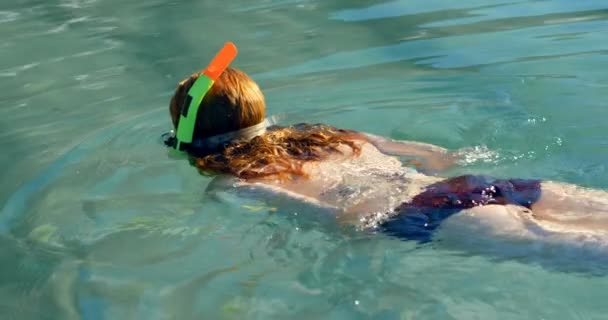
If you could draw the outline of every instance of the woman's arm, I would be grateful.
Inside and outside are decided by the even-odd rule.
[[[457,163],[457,157],[446,149],[435,145],[410,141],[397,141],[366,133],[362,133],[363,138],[372,144],[383,153],[398,156],[413,157],[421,160],[419,161],[411,161],[411,163],[428,170],[439,171],[445,170],[453,166]]]
[[[280,187],[262,183],[252,183],[229,176],[219,175],[214,178],[209,184],[205,190],[205,194],[221,202],[231,202],[230,198],[238,194],[238,199],[246,198],[250,198],[262,200],[272,207],[281,207],[298,206],[302,210],[302,204],[307,205],[316,209],[325,209],[333,212],[338,209],[334,206],[330,205],[317,199],[290,191]]]

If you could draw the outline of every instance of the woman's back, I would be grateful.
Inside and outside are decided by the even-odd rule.
[[[333,153],[324,160],[307,162],[303,168],[306,176],[295,178],[287,181],[272,177],[250,180],[254,182],[268,184],[280,189],[319,201],[328,207],[334,207],[342,220],[358,221],[365,216],[375,214],[387,214],[391,212],[400,204],[410,200],[426,186],[441,179],[422,174],[408,167],[404,167],[398,158],[384,154],[371,144],[360,140],[360,152],[356,155],[349,146],[341,146],[338,153]]]

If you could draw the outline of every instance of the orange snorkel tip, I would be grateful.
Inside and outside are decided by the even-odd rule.
[[[203,73],[213,81],[217,80],[219,77],[230,64],[237,54],[238,53],[237,48],[232,42],[227,42],[224,46],[216,55],[203,72]]]

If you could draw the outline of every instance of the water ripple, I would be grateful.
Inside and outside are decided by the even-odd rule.
[[[584,14],[588,11],[592,13],[581,17],[569,17],[550,19],[545,20],[544,23],[549,24],[555,23],[557,24],[578,22],[595,19],[599,18],[598,10],[604,10],[604,14],[608,13],[608,7],[605,3],[588,1],[573,2],[560,0],[562,1],[546,1],[507,3],[500,6],[496,6],[484,8],[473,9],[467,12],[472,16],[429,23],[420,26],[423,27],[446,27],[477,23],[487,21],[494,21],[515,18],[520,19],[528,17],[538,17],[561,14],[573,15],[577,14]]]
[[[567,55],[591,53],[608,52],[608,33],[604,32],[608,27],[608,21],[590,21],[573,24],[541,26],[476,35],[460,35],[431,39],[409,41],[393,45],[337,53],[305,63],[282,69],[272,71],[257,75],[261,79],[277,77],[298,76],[313,73],[358,68],[399,61],[419,59],[418,64],[431,66],[435,68],[464,68],[510,62],[524,59],[539,58],[559,58]],[[578,37],[563,39],[558,42],[552,41],[551,36],[564,32],[575,32],[580,33]],[[519,39],[515,44],[509,39]]]
[[[8,11],[0,11],[0,24],[10,22],[17,21],[15,20],[19,19],[20,15],[18,12]]]
[[[467,1],[466,3],[436,0],[417,0],[413,1],[401,0],[397,0],[389,2],[370,6],[365,8],[340,10],[331,14],[329,18],[348,22],[352,22],[382,19],[404,16],[430,13],[442,11],[457,10],[474,10],[477,8],[488,6],[488,1],[479,0]],[[514,2],[514,0],[498,0],[491,3],[495,6],[509,4]]]

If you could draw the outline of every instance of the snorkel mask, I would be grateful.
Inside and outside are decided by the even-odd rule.
[[[194,132],[199,106],[203,99],[214,83],[237,55],[237,47],[231,42],[227,42],[197,79],[189,90],[180,112],[180,118],[177,127],[176,132],[165,138],[165,144],[179,151],[185,151],[192,146]]]

